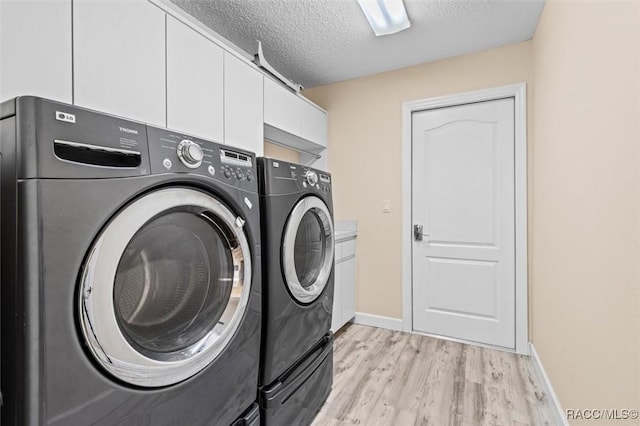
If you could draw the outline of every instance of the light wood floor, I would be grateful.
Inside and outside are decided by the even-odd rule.
[[[336,336],[334,351],[334,383],[332,392],[314,422],[313,426],[360,424],[366,426],[445,425],[554,425],[553,417],[542,389],[536,378],[531,360],[519,355],[412,334],[358,325],[349,325]]]

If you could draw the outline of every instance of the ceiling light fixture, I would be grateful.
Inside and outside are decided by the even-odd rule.
[[[410,23],[402,0],[357,0],[376,36],[388,35],[393,34],[406,29],[410,27]]]

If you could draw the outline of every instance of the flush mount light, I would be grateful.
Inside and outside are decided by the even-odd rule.
[[[357,0],[376,36],[388,35],[393,34],[406,29],[410,27],[410,23],[402,0]]]

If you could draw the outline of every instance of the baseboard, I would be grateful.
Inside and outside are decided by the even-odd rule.
[[[356,312],[356,314],[353,322],[358,324],[393,330],[396,331],[402,331],[403,321],[400,319],[389,317],[365,313]]]
[[[538,355],[532,342],[530,344],[530,356],[534,366],[534,368],[548,398],[555,416],[556,424],[561,425],[569,426],[565,413],[546,373],[542,364],[541,360]]]

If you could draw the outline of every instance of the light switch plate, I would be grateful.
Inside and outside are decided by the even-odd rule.
[[[385,199],[382,204],[382,209],[383,213],[390,213],[391,211],[391,200]]]

